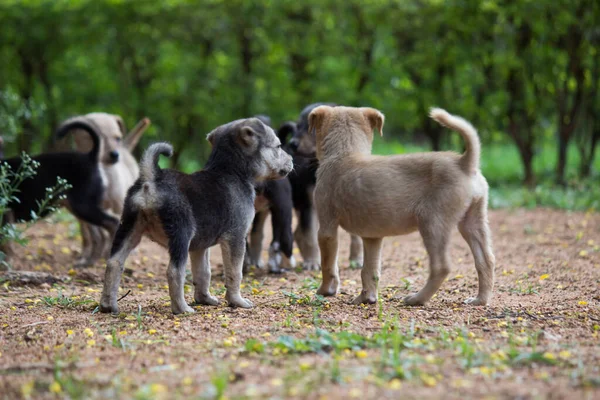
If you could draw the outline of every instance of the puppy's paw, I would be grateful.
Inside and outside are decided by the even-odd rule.
[[[320,265],[318,261],[310,260],[305,260],[302,264],[304,270],[311,271],[316,271],[320,270]]]
[[[323,283],[317,291],[317,294],[327,297],[337,295],[339,287],[339,284],[335,283],[326,284]]]
[[[93,261],[88,258],[80,258],[74,262],[74,268],[85,268],[90,267],[94,265],[94,261]]]
[[[480,297],[469,297],[471,298],[467,298],[464,302],[464,304],[475,306],[487,306],[489,302],[489,300],[478,298]]]
[[[219,299],[209,294],[207,295],[197,295],[195,296],[195,300],[196,304],[203,305],[216,306],[220,303]]]
[[[375,304],[377,301],[377,293],[368,293],[364,291],[352,301],[351,304],[357,305],[362,304]]]
[[[102,313],[106,313],[117,314],[120,312],[116,303],[116,301],[113,305],[108,302],[101,301],[99,307],[99,308]]]
[[[425,304],[425,303],[418,294],[414,294],[408,296],[404,298],[404,302],[406,305],[413,306],[421,306]]]
[[[180,307],[176,306],[172,303],[171,307],[173,314],[177,315],[178,314],[191,313],[195,313],[195,311],[193,308],[186,304],[185,305]]]
[[[235,296],[237,297],[228,298],[228,305],[231,307],[236,307],[248,309],[254,307],[254,304],[250,301],[240,296]]]

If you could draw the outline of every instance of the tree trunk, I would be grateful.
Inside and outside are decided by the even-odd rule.
[[[52,93],[52,85],[50,81],[48,70],[48,66],[46,62],[42,60],[39,65],[40,80],[43,86],[46,97],[46,101],[47,109],[49,134],[46,143],[44,151],[46,151],[53,148],[55,144],[55,139],[54,132],[58,126],[58,118]]]
[[[20,91],[21,100],[27,102],[32,101],[34,81],[34,65],[26,51],[19,49],[18,52],[24,78],[24,85]],[[30,118],[24,117],[21,122],[22,128],[22,132],[17,133],[18,136],[17,143],[19,154],[24,151],[24,152],[31,153],[32,147],[34,127]]]
[[[560,131],[558,139],[558,157],[556,171],[556,182],[560,185],[565,185],[565,172],[567,160],[568,136],[563,135]]]

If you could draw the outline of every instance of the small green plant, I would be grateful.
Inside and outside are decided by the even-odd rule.
[[[43,296],[42,301],[48,306],[62,308],[75,308],[80,306],[84,306],[92,304],[95,305],[96,301],[92,299],[86,298],[72,297],[64,296],[60,291],[58,296]]]
[[[19,201],[17,196],[21,184],[26,180],[35,176],[40,165],[37,161],[33,160],[28,154],[22,153],[21,158],[22,162],[16,170],[13,170],[8,163],[4,162],[0,163],[0,245],[4,245],[8,243],[16,243],[20,245],[24,245],[28,242],[24,236],[24,232],[44,216],[56,210],[55,206],[56,202],[65,198],[64,192],[68,190],[71,186],[66,180],[58,177],[57,182],[53,187],[46,188],[45,197],[41,200],[37,201],[37,210],[31,210],[30,220],[23,225],[18,226],[12,222],[18,223],[23,221],[12,221],[6,220],[10,214],[9,204]],[[0,254],[2,260],[4,260],[5,254]]]

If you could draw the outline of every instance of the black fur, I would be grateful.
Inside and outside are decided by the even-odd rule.
[[[15,220],[28,221],[32,219],[31,211],[38,211],[38,203],[46,197],[46,188],[56,185],[58,176],[65,179],[72,187],[65,192],[67,205],[76,217],[94,225],[100,226],[114,233],[118,224],[118,219],[106,214],[101,207],[104,192],[98,163],[99,151],[99,137],[95,127],[90,124],[79,121],[65,124],[55,133],[59,138],[75,129],[82,129],[89,133],[93,141],[93,149],[88,153],[71,152],[51,153],[43,154],[31,157],[40,164],[35,176],[22,182],[16,195],[18,201],[11,201],[8,205]],[[4,160],[14,172],[20,167],[22,160],[16,157]]]

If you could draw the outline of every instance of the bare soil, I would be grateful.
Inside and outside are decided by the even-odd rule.
[[[129,294],[119,302],[121,315],[113,316],[95,312],[102,286],[103,264],[84,270],[71,269],[80,246],[75,222],[61,218],[37,224],[29,233],[30,243],[13,262],[14,270],[46,272],[65,279],[51,284],[21,285],[9,280],[0,284],[0,398],[304,398],[313,399],[370,398],[600,398],[600,214],[539,210],[492,211],[490,217],[497,263],[495,295],[490,307],[463,306],[462,300],[477,293],[477,278],[469,248],[457,232],[452,241],[453,272],[429,305],[413,308],[404,306],[400,299],[423,286],[427,276],[427,257],[418,234],[385,239],[379,305],[354,306],[347,303],[360,292],[360,271],[348,265],[349,236],[341,231],[340,266],[343,292],[335,298],[315,298],[315,287],[321,282],[317,272],[294,271],[283,275],[271,275],[256,269],[244,278],[243,293],[257,305],[251,310],[230,309],[224,303],[218,307],[198,306],[194,315],[172,316],[166,286],[167,252],[146,239],[128,261],[120,293]],[[212,250],[213,292],[224,298],[220,250]],[[361,339],[346,346],[342,340],[344,332],[353,332]],[[326,342],[328,337],[335,337],[334,346]],[[191,282],[187,299],[193,301]]]

